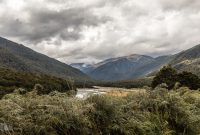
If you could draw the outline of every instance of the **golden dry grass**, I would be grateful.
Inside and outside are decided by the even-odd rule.
[[[146,93],[146,90],[144,89],[128,89],[130,90],[126,89],[114,89],[110,90],[106,90],[102,91],[105,92],[107,96],[120,97],[125,97],[129,95],[130,94],[142,94]]]

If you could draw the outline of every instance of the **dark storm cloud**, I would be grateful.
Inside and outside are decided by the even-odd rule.
[[[73,8],[71,9],[66,9],[59,11],[51,10],[47,9],[37,10],[33,9],[29,10],[26,9],[25,12],[29,12],[29,14],[30,18],[29,18],[28,22],[13,18],[3,17],[2,22],[4,27],[2,29],[4,35],[14,36],[23,38],[21,39],[23,40],[27,40],[34,43],[40,42],[43,40],[48,40],[53,37],[56,36],[56,37],[61,39],[62,40],[77,40],[81,37],[80,33],[81,29],[83,26],[94,27],[98,25],[106,22],[110,20],[110,18],[106,17],[98,17],[91,14],[88,9],[82,8]]]
[[[79,39],[81,35],[79,33],[82,26],[97,26],[97,25],[105,22],[109,20],[108,19],[103,17],[104,18],[99,18],[90,14],[89,14],[87,10],[78,8],[79,9],[73,9],[63,10],[58,12],[54,11],[48,11],[32,12],[30,22],[32,23],[29,25],[34,25],[33,31],[31,32],[35,34],[30,34],[29,39],[34,41],[41,40],[44,38],[47,38],[58,35],[61,39],[66,40],[77,40]]]

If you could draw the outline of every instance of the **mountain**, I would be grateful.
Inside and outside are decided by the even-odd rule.
[[[114,81],[125,80],[134,79],[138,78],[143,77],[158,70],[159,69],[163,66],[169,63],[175,58],[175,55],[162,56],[155,58],[149,56],[136,54],[133,54],[133,55],[115,58],[108,59],[104,61],[97,63],[93,65],[86,64],[82,63],[78,63],[71,65],[74,67],[79,69],[90,76],[91,77],[97,80],[110,81]]]
[[[133,55],[115,58],[108,59],[99,63],[92,65],[87,66],[83,66],[86,64],[81,63],[81,67],[85,67],[81,70],[83,71],[87,68],[87,74],[97,80],[110,81],[125,80],[134,79],[146,76],[150,74],[151,75],[152,75],[158,71],[161,67],[165,65],[170,64],[174,67],[180,71],[187,71],[191,72],[200,76],[200,45],[191,48],[187,50],[181,52],[174,55],[162,56],[155,58],[149,56],[143,55],[133,54]]]
[[[199,77],[200,75],[200,45],[198,45],[192,48],[181,52],[177,54],[176,54],[175,58],[169,63],[172,65],[176,68],[182,71],[185,70],[183,71],[188,71],[198,75]]]
[[[155,71],[159,69],[170,62],[174,57],[173,55],[170,55],[166,56],[160,56],[156,58],[154,58],[154,60],[150,63],[145,64],[139,68],[138,67],[137,71],[132,73],[130,78],[128,79],[134,79],[139,77],[143,77],[154,72]]]
[[[124,80],[129,79],[133,79],[147,75],[149,73],[158,69],[165,64],[170,60],[170,56],[166,56],[155,58],[153,58],[149,56],[143,55],[133,54],[133,55],[115,58],[105,60],[92,66],[93,68],[92,67],[88,73],[88,74],[95,79],[100,80],[109,81]]]
[[[187,50],[185,50],[181,52],[171,56],[166,63],[171,65],[179,71],[181,72],[182,71],[186,71],[191,72],[199,76],[200,78],[200,45],[196,45],[198,46],[195,46]],[[154,76],[156,74],[157,70],[154,70],[156,71],[149,75],[150,76]],[[163,61],[165,61],[164,59]]]
[[[78,70],[68,65],[54,59],[47,56],[34,51],[24,46],[0,37],[0,67],[16,69],[16,70],[23,71],[34,72],[46,74],[54,76],[63,78],[68,79],[69,77],[78,80],[82,80],[89,79],[89,77],[85,74]]]
[[[148,56],[135,54],[133,55],[115,58],[108,59],[98,63],[92,65],[81,63],[73,64],[72,66],[79,69],[93,78],[97,80],[112,81],[121,80],[134,79],[146,76],[147,75],[154,75],[161,67],[165,65],[170,64],[174,67],[180,71],[187,71],[191,72],[200,76],[200,45],[191,48],[187,50],[181,52],[174,55],[162,56],[155,58]]]

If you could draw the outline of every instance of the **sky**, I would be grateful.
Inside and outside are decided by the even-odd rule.
[[[149,55],[153,57],[164,55],[173,54],[200,44],[200,0],[115,0],[0,0],[0,36],[20,43],[37,51],[66,63],[77,63],[81,62],[88,63],[95,63],[104,60],[108,58],[124,56],[134,54],[142,54]]]

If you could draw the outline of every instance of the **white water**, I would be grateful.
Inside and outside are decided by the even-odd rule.
[[[99,95],[107,93],[103,91],[108,90],[111,88],[97,87],[96,86],[93,88],[79,88],[77,91],[76,97],[81,99],[85,99],[92,95]]]

